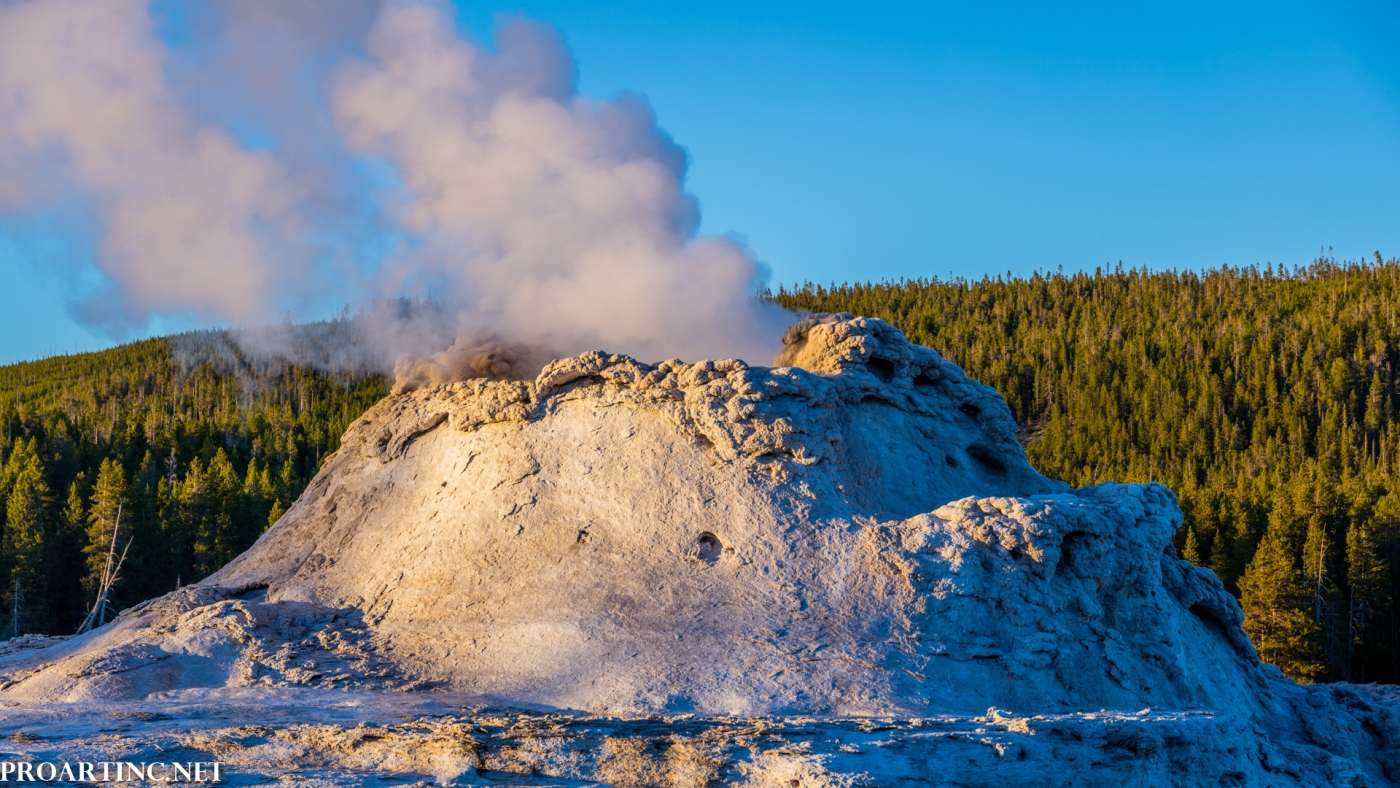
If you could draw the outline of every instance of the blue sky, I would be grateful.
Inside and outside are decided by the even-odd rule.
[[[603,97],[628,89],[646,95],[667,131],[691,154],[690,187],[702,202],[704,231],[742,236],[779,282],[832,281],[1086,269],[1115,262],[1158,269],[1273,263],[1304,265],[1326,246],[1341,258],[1400,255],[1400,13],[1383,3],[1083,4],[1052,9],[1029,3],[902,4],[543,2],[512,6],[461,3],[461,23],[487,36],[498,13],[520,13],[557,24],[578,59],[583,93]],[[48,260],[83,246],[60,227],[37,228],[10,218],[0,230],[0,363],[112,344],[114,339],[75,321],[69,305],[77,283]],[[159,322],[147,329],[157,333],[178,326]]]

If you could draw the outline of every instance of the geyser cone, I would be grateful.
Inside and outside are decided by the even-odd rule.
[[[1175,558],[1169,541],[1182,516],[1164,486],[1107,484],[1073,491],[1028,466],[1001,398],[879,320],[819,315],[790,330],[780,368],[751,368],[739,361],[646,364],[600,352],[550,363],[534,382],[472,380],[388,397],[356,423],[301,500],[250,550],[208,580],[124,612],[116,622],[76,639],[25,636],[0,645],[0,700],[15,731],[42,721],[44,737],[82,733],[85,746],[164,754],[172,740],[265,774],[271,762],[433,774],[445,785],[472,769],[592,784],[882,785],[938,779],[950,785],[1391,785],[1400,729],[1393,690],[1344,684],[1299,686],[1258,661],[1241,628],[1241,610],[1210,572]],[[718,717],[624,719],[643,712],[693,710]],[[147,731],[128,735],[130,720],[171,719]],[[537,707],[591,710],[624,718],[541,712]],[[460,694],[379,692],[455,688]],[[725,714],[788,713],[756,721]],[[842,715],[890,715],[877,724]]]
[[[1224,637],[1219,621],[1237,626],[1239,615],[1226,595],[1183,564],[1170,568],[1175,595],[1164,586],[1162,554],[1178,518],[1172,495],[1161,487],[1111,487],[1073,492],[1033,471],[1015,440],[1014,424],[1000,396],[881,321],[826,319],[806,322],[788,336],[794,368],[756,369],[734,361],[650,365],[596,353],[554,363],[534,383],[474,382],[389,399],[364,415],[309,492],[274,530],[206,584],[268,587],[267,599],[362,610],[393,661],[418,676],[509,701],[591,709],[646,710],[873,712],[958,707],[1193,705],[1234,693],[1209,692],[1221,676],[1197,668],[1201,652],[1238,664],[1225,674],[1236,678],[1253,664],[1246,642]]]
[[[303,497],[254,547],[198,587],[147,605],[85,648],[107,653],[141,646],[183,659],[198,651],[201,670],[172,671],[163,658],[110,679],[32,681],[35,692],[123,695],[201,683],[372,685],[415,681],[477,693],[500,702],[612,711],[867,713],[1201,706],[1240,703],[1260,668],[1239,627],[1240,610],[1212,576],[1170,556],[1169,539],[1181,520],[1173,495],[1159,485],[1106,485],[1074,491],[1037,473],[1026,461],[1002,398],[882,321],[841,316],[807,321],[789,334],[785,360],[805,367],[754,368],[737,361],[647,364],[598,352],[551,363],[533,383],[482,380],[424,389],[384,399],[355,424]],[[231,626],[244,632],[222,651],[206,643]],[[151,634],[177,617],[176,634]]]

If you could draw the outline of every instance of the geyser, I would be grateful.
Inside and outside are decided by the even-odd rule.
[[[1391,780],[1400,732],[1394,705],[1367,688],[1302,688],[1260,663],[1241,629],[1241,610],[1210,572],[1176,558],[1169,540],[1182,519],[1172,492],[1161,486],[1107,484],[1073,490],[1034,471],[1016,441],[1014,421],[1000,396],[881,320],[817,315],[787,333],[786,367],[756,368],[735,360],[649,364],[599,351],[552,362],[532,381],[472,380],[390,396],[359,419],[302,498],[249,551],[203,582],[130,610],[111,626],[79,638],[0,657],[10,703],[133,700],[203,688],[453,689],[499,704],[619,714],[695,712],[705,715],[878,715],[907,720],[976,718],[1023,739],[991,739],[999,756],[976,775],[1085,776],[1090,764],[1159,784],[1315,784],[1347,779]],[[932,733],[913,742],[920,771],[960,750]]]

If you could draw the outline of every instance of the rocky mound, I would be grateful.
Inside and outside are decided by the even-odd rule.
[[[246,553],[204,582],[125,612],[116,623],[84,637],[0,654],[1,701],[28,703],[134,699],[197,687],[309,686],[360,689],[442,688],[471,693],[498,704],[609,713],[888,715],[901,718],[975,714],[1072,715],[1108,710],[1194,710],[1235,721],[1209,727],[1212,746],[1232,754],[1212,767],[1251,781],[1389,780],[1400,732],[1393,705],[1370,693],[1307,693],[1259,662],[1241,628],[1241,611],[1212,573],[1176,558],[1169,541],[1182,519],[1172,492],[1159,485],[1103,485],[1072,490],[1035,472],[1016,441],[1014,420],[998,394],[882,321],[829,315],[794,326],[776,369],[729,361],[644,363],[598,352],[550,363],[533,382],[470,381],[391,396],[365,414],[296,505]]]

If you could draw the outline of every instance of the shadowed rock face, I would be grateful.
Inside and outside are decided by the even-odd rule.
[[[468,692],[497,703],[624,714],[693,711],[709,714],[969,715],[995,707],[1014,714],[1073,714],[1108,709],[1199,709],[1237,719],[1241,747],[1258,754],[1264,736],[1313,748],[1297,717],[1355,719],[1332,707],[1326,712],[1257,658],[1240,628],[1241,610],[1211,573],[1175,558],[1169,542],[1181,519],[1173,493],[1159,485],[1104,485],[1073,490],[1034,471],[1015,439],[1015,423],[1000,396],[881,320],[817,315],[790,330],[780,368],[756,368],[733,360],[649,365],[596,352],[553,362],[532,382],[470,381],[387,397],[354,425],[306,493],[255,546],[205,582],[136,609],[95,634],[0,657],[1,701],[145,698],[151,692],[210,686],[436,687]],[[1384,773],[1370,746],[1352,743],[1353,757],[1372,775]],[[1394,714],[1373,710],[1380,738],[1395,741]],[[1267,772],[1268,753],[1241,757]]]

